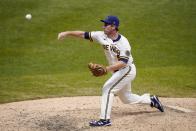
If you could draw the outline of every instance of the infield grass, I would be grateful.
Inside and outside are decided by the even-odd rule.
[[[101,0],[97,1],[89,0],[84,1],[76,0],[49,0],[45,1],[39,0],[1,0],[0,3],[0,97],[0,103],[32,99],[52,97],[92,95],[100,95],[102,85],[110,75],[99,78],[92,77],[87,68],[87,63],[91,61],[104,64],[107,63],[104,56],[102,48],[97,44],[91,43],[89,41],[69,38],[61,42],[57,40],[57,33],[66,30],[83,30],[88,31],[97,30],[101,30],[102,24],[99,20],[110,14],[118,15],[121,21],[120,32],[130,40],[132,48],[132,53],[137,69],[137,76],[133,84],[133,92],[140,94],[147,92],[167,97],[196,97],[196,42],[195,38],[196,30],[196,1],[192,0],[139,0],[126,0],[122,1],[114,0]],[[26,13],[31,13],[33,17],[31,21],[25,19]]]

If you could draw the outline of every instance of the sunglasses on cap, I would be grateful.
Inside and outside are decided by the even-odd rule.
[[[104,23],[104,25],[105,27],[109,25],[114,26],[114,24]]]

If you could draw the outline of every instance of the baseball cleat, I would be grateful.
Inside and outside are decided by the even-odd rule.
[[[155,95],[151,97],[151,107],[154,107],[158,109],[162,112],[164,112],[164,109],[162,105],[157,96],[155,96]]]
[[[111,123],[109,119],[107,120],[101,119],[98,121],[94,120],[90,122],[89,121],[89,126],[95,127],[98,126],[111,126]]]

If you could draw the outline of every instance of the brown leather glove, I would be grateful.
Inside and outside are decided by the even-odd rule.
[[[97,77],[102,76],[108,73],[107,72],[107,71],[105,67],[99,64],[91,63],[89,63],[88,66],[89,70],[91,71],[93,75]]]

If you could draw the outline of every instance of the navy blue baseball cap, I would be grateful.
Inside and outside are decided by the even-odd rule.
[[[108,16],[104,19],[106,20],[101,20],[101,22],[103,22],[107,24],[115,25],[117,28],[119,25],[119,20],[117,16]]]

